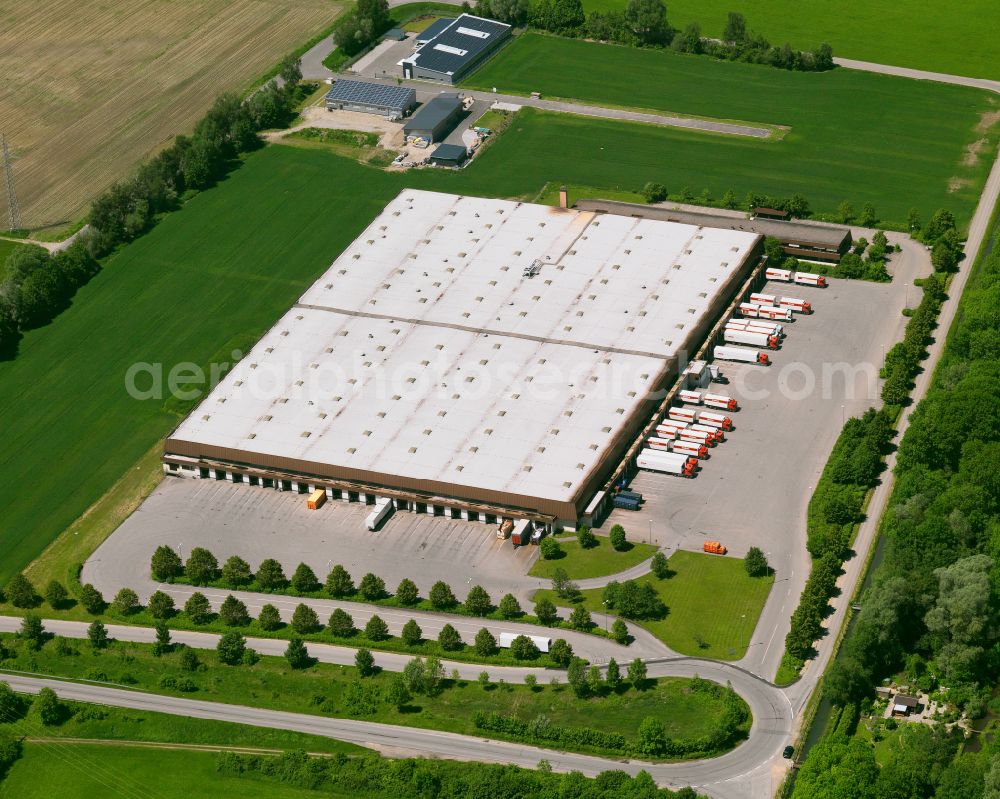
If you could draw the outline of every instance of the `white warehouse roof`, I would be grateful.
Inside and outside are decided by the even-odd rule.
[[[351,475],[378,474],[383,485],[395,477],[449,484],[460,497],[464,487],[571,503],[690,334],[696,330],[714,298],[749,255],[758,237],[754,234],[519,203],[405,189],[177,429],[167,444],[167,452],[198,456],[225,451],[229,460],[321,464]],[[536,264],[534,277],[522,274]]]

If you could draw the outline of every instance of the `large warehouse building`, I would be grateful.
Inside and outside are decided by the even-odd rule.
[[[171,472],[299,490],[326,487],[329,495],[349,499],[388,497],[400,508],[485,521],[516,515],[556,526],[575,524],[657,402],[654,393],[674,379],[682,355],[694,349],[758,258],[763,240],[754,234],[521,203],[405,189],[175,431],[165,444],[164,463]]]
[[[511,38],[511,26],[504,23],[467,14],[463,14],[439,29],[434,36],[418,46],[417,52],[399,61],[404,78],[431,80],[454,84],[487,59]]]

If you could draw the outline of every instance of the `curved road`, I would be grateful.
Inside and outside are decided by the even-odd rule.
[[[727,675],[736,690],[745,697],[755,717],[750,738],[729,753],[711,760],[660,764],[576,754],[446,732],[348,719],[333,718],[167,696],[89,684],[1,673],[0,678],[20,693],[35,693],[47,686],[64,699],[199,718],[205,718],[322,735],[365,746],[390,756],[443,757],[451,759],[514,764],[533,769],[544,758],[558,771],[578,770],[591,777],[610,769],[621,769],[633,774],[645,769],[660,785],[673,787],[710,785],[713,795],[724,797],[744,797],[746,763],[765,760],[788,734],[791,709],[784,697],[744,672],[728,667]],[[660,665],[660,669],[676,676],[693,676],[713,664],[683,661]]]

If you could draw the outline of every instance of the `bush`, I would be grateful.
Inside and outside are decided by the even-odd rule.
[[[289,642],[284,654],[287,661],[292,669],[300,669],[308,667],[313,662],[302,639],[297,637],[292,637]]]
[[[66,603],[69,596],[65,587],[59,582],[55,580],[51,580],[46,587],[44,593],[44,597],[49,606],[57,610],[63,607]]]
[[[438,643],[444,651],[456,651],[462,649],[464,645],[460,636],[456,629],[450,624],[445,624],[440,631],[438,638]]]
[[[612,625],[610,631],[612,639],[618,643],[623,645],[627,644],[629,634],[627,626],[621,619],[616,619]]]
[[[46,635],[42,621],[38,616],[32,613],[26,613],[22,619],[18,635],[21,640],[25,641],[29,649],[38,650],[44,642]]]
[[[285,576],[281,565],[277,560],[271,559],[265,559],[260,565],[255,576],[258,586],[265,591],[284,588],[288,582]]]
[[[481,586],[477,585],[471,588],[468,594],[465,604],[466,610],[473,615],[480,616],[486,616],[492,609],[491,598]]]
[[[598,542],[596,537],[593,533],[590,528],[584,525],[577,530],[577,538],[580,546],[584,549],[588,549],[597,546]]]
[[[250,618],[246,604],[232,595],[228,595],[221,605],[219,611],[219,617],[222,622],[228,626],[235,627],[240,627],[245,626],[250,623]]]
[[[364,629],[364,636],[371,641],[381,641],[389,638],[389,632],[387,624],[377,615],[373,615],[367,623]]]
[[[194,592],[185,603],[184,608],[185,615],[195,624],[203,624],[209,621],[211,614],[211,607],[209,602],[205,595],[199,592]]]
[[[766,576],[769,572],[769,565],[763,551],[759,548],[755,546],[749,549],[744,559],[744,564],[747,574],[752,577],[757,577]]]
[[[555,605],[549,599],[541,599],[534,604],[534,613],[540,624],[549,626],[555,624],[558,620],[558,613]]]
[[[446,610],[455,606],[457,601],[450,587],[442,581],[438,581],[433,585],[429,595],[430,602],[435,609],[440,610]]]
[[[658,579],[663,579],[669,576],[669,568],[667,556],[661,551],[657,551],[653,556],[651,560],[651,571]]]
[[[16,607],[22,609],[35,607],[38,603],[36,592],[34,586],[22,572],[14,575],[5,587],[4,592],[8,601]]]
[[[104,612],[105,606],[105,602],[103,597],[99,591],[92,585],[88,583],[81,588],[80,597],[80,602],[86,611],[92,615],[98,615]]]
[[[32,705],[37,712],[41,723],[46,726],[53,726],[62,723],[68,716],[68,709],[58,698],[55,692],[50,688],[41,688]]]
[[[556,665],[564,668],[568,666],[573,659],[573,651],[571,646],[563,639],[556,639],[551,646],[549,654],[550,658]]]
[[[615,581],[610,582],[605,588],[602,597],[608,608],[615,609],[620,616],[629,619],[639,619],[662,618],[666,612],[666,608],[655,589],[650,583],[630,580],[623,583]]]
[[[534,660],[538,658],[540,653],[535,643],[528,637],[524,635],[519,635],[513,639],[510,648],[512,655],[519,660]]]
[[[659,203],[665,201],[668,195],[667,189],[663,184],[652,182],[647,182],[641,190],[641,194],[647,203]]]
[[[543,559],[550,560],[562,558],[564,553],[558,542],[553,537],[544,537],[540,543],[540,553]]]
[[[415,605],[419,598],[419,593],[416,584],[410,579],[404,578],[399,584],[396,590],[395,595],[397,602],[403,605],[408,606]]]
[[[201,547],[194,547],[191,552],[185,564],[185,575],[190,582],[195,585],[207,585],[216,578],[218,571],[218,562],[214,555],[206,549]]]
[[[168,582],[181,575],[184,568],[180,556],[170,547],[161,544],[154,552],[151,559],[151,572],[154,579],[163,582]]]
[[[169,595],[161,591],[156,591],[151,596],[148,603],[148,609],[153,618],[161,620],[171,618],[175,613],[175,606],[173,598]]]
[[[122,588],[117,593],[112,603],[111,607],[114,612],[121,615],[129,615],[139,610],[139,604],[138,597],[135,591],[129,588]]]
[[[371,573],[367,573],[363,577],[358,589],[362,597],[370,601],[381,599],[385,594],[385,584],[383,579]]]
[[[294,610],[291,621],[291,626],[294,631],[300,635],[305,635],[319,630],[321,627],[316,611],[311,607],[304,603],[300,603]]]
[[[475,638],[474,647],[477,654],[483,657],[492,656],[498,652],[497,640],[487,628],[481,628]]]
[[[235,631],[230,631],[223,634],[218,641],[216,649],[220,663],[227,665],[238,665],[243,662],[247,650],[245,640],[239,632]]]
[[[410,619],[403,627],[400,634],[401,640],[409,646],[414,646],[420,643],[422,639],[422,630],[419,625],[414,619]]]
[[[574,629],[582,631],[589,631],[593,624],[590,612],[583,606],[575,607],[569,617],[569,625]]]
[[[350,574],[339,564],[333,567],[326,580],[325,587],[326,592],[331,596],[336,598],[349,596],[354,593],[354,586]]]
[[[518,599],[509,593],[504,595],[499,604],[498,609],[501,616],[505,619],[515,619],[524,614]]]
[[[224,583],[231,588],[239,588],[250,583],[252,579],[252,575],[250,566],[246,561],[239,557],[234,555],[227,559],[222,568],[221,577]]]
[[[88,627],[88,638],[91,645],[94,649],[98,650],[106,648],[110,641],[105,625],[101,622],[95,619]]]
[[[616,524],[611,529],[609,535],[610,542],[613,548],[618,551],[622,551],[627,548],[627,544],[625,531],[621,525]]]
[[[265,604],[261,609],[257,619],[258,626],[265,631],[274,631],[279,629],[282,624],[280,613],[274,605],[269,604]]]
[[[356,632],[352,618],[344,609],[337,608],[331,614],[328,624],[329,629],[332,635],[343,638],[351,637]]]

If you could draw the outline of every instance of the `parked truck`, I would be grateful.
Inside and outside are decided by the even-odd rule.
[[[662,423],[655,428],[655,435],[660,438],[667,439],[673,439],[677,437],[679,430],[684,428],[687,425]]]
[[[770,363],[767,353],[745,347],[725,346],[720,345],[713,348],[713,357],[718,360],[725,360],[759,364],[766,365]]]
[[[792,282],[792,274],[791,270],[788,270],[776,268],[767,268],[765,271],[765,278],[768,280],[773,280],[787,282]]]
[[[678,393],[678,398],[683,402],[698,405],[702,403],[702,395],[699,391],[685,390],[680,390]]]
[[[697,416],[697,423],[728,431],[732,429],[732,422],[731,418],[723,414],[707,411],[700,411]]]
[[[713,554],[725,555],[727,552],[727,548],[721,543],[717,541],[705,541],[703,547],[705,552]]]
[[[724,410],[735,411],[739,410],[738,402],[734,398],[724,395],[706,392],[702,397],[703,402],[706,406]]]
[[[696,411],[689,409],[675,406],[668,409],[668,419],[679,422],[690,423],[694,421],[696,416]]]
[[[793,282],[798,284],[819,287],[826,287],[827,284],[824,276],[818,274],[802,272],[796,272],[793,278]]]
[[[706,445],[688,441],[678,440],[669,442],[670,451],[680,454],[692,456],[701,459],[707,459],[709,456],[709,449]]]
[[[760,293],[751,293],[749,299],[751,303],[762,306],[771,306],[776,305],[777,296]]]
[[[632,497],[616,494],[612,501],[613,507],[633,511],[639,511],[640,503]]]
[[[690,427],[680,431],[677,440],[700,444],[711,447],[716,445],[717,440],[713,431],[710,432]]]
[[[640,503],[643,501],[643,496],[641,493],[633,491],[629,489],[620,489],[617,493],[618,496],[623,496],[630,497],[634,499]]]
[[[779,307],[784,308],[791,312],[806,314],[812,314],[811,303],[801,299],[788,297],[782,297],[779,301]]]
[[[792,321],[793,317],[791,309],[777,306],[760,306],[758,316],[763,319],[786,321]]]
[[[663,451],[673,451],[671,446],[674,442],[674,438],[662,438],[657,436],[646,439],[646,446],[651,449]]]
[[[738,305],[737,310],[740,315],[744,318],[758,318],[760,315],[760,306],[757,304],[749,302],[743,302]]]
[[[325,502],[327,498],[325,489],[315,489],[310,495],[307,500],[307,508],[311,510],[315,510],[321,507]]]
[[[369,531],[375,531],[392,513],[394,509],[391,499],[380,499],[376,501],[374,509],[370,512],[366,519],[366,526]]]
[[[769,349],[777,349],[779,345],[779,340],[777,336],[751,331],[726,328],[723,331],[723,338],[727,343],[744,344],[759,347],[765,347]]]
[[[725,441],[725,432],[720,428],[711,426],[704,424],[697,423],[690,426],[690,431],[697,433],[699,432],[708,434],[710,436],[708,445],[713,446],[718,443]]]
[[[531,534],[533,530],[533,526],[531,521],[526,519],[516,520],[511,536],[511,540],[514,547],[529,545]]]
[[[639,468],[659,472],[678,475],[689,478],[694,477],[697,467],[697,458],[674,453],[665,453],[643,448],[637,458],[637,464]]]
[[[755,332],[762,332],[769,335],[777,335],[779,338],[785,335],[784,327],[780,324],[774,321],[767,319],[730,319],[725,324],[725,329],[744,330]]]

